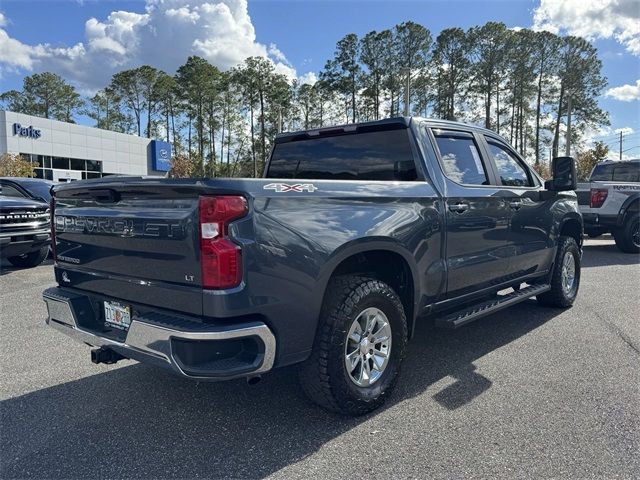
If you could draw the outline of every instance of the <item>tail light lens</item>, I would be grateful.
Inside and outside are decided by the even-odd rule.
[[[604,189],[592,188],[590,191],[590,208],[600,208],[605,201],[608,195],[608,190]]]
[[[241,248],[227,238],[229,223],[246,215],[248,211],[246,199],[240,196],[199,196],[200,243],[200,251],[203,288],[212,289],[220,289],[231,288],[239,285],[242,279]]]
[[[52,196],[50,200],[50,217],[51,239],[51,246],[52,256],[55,263],[57,259],[56,254],[56,248],[55,225],[55,198]]]

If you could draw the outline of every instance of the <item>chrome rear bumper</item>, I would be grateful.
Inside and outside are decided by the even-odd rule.
[[[200,325],[197,330],[182,330],[145,322],[142,318],[133,317],[125,339],[121,341],[106,337],[82,327],[77,320],[78,312],[74,311],[74,294],[70,294],[60,288],[50,288],[43,293],[43,299],[48,309],[48,317],[46,321],[48,325],[80,342],[90,346],[111,348],[125,357],[171,369],[182,376],[203,380],[219,380],[261,374],[271,369],[275,359],[276,340],[268,326],[263,323],[257,322],[229,327],[210,327]],[[208,341],[212,347],[217,342],[238,340],[249,339],[259,344],[254,360],[238,369],[238,364],[228,359],[215,360],[204,362],[205,367],[193,367],[179,357],[175,350],[183,352],[191,345],[206,348]],[[178,350],[175,342],[180,342],[182,346]]]

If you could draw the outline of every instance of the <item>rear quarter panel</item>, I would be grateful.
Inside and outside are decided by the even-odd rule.
[[[315,191],[277,193],[263,188],[266,184],[264,180],[251,188],[251,216],[234,223],[231,233],[242,246],[246,285],[239,288],[235,295],[226,295],[221,299],[219,292],[205,292],[203,307],[205,315],[217,316],[223,312],[241,314],[258,309],[275,331],[279,341],[279,350],[286,352],[286,358],[279,358],[278,364],[291,363],[305,357],[312,346],[324,293],[332,273],[342,261],[359,252],[374,250],[387,250],[395,252],[405,258],[413,274],[416,304],[431,302],[440,294],[444,278],[441,259],[442,239],[442,206],[432,186],[426,182],[397,182],[303,181],[314,185]],[[288,181],[269,179],[269,183]]]

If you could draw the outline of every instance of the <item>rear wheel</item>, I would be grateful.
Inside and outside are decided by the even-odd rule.
[[[21,255],[18,256],[8,257],[9,262],[13,265],[20,268],[29,268],[34,267],[38,265],[44,261],[47,256],[49,251],[49,247],[45,246],[36,251]]]
[[[622,226],[614,232],[614,237],[617,247],[622,251],[626,253],[640,253],[640,215],[634,214],[629,217]]]
[[[551,279],[551,290],[537,296],[538,302],[546,306],[565,308],[572,306],[577,294],[579,288],[581,268],[580,265],[580,251],[574,238],[565,236],[561,236],[558,242],[558,246]]]
[[[312,353],[309,359],[300,366],[300,381],[303,389],[309,398],[327,410],[349,415],[362,415],[379,407],[390,394],[397,380],[407,340],[407,325],[402,303],[391,287],[376,279],[358,276],[344,276],[332,280],[328,288]]]

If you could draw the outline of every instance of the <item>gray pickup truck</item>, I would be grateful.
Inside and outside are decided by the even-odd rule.
[[[108,178],[73,183],[54,188],[55,277],[59,286],[44,291],[49,325],[92,347],[92,361],[112,363],[126,357],[164,367],[180,375],[202,381],[247,377],[251,383],[270,369],[298,363],[302,389],[322,407],[352,416],[376,409],[391,392],[398,376],[406,345],[420,319],[434,319],[439,327],[455,328],[534,296],[543,305],[564,308],[572,306],[579,288],[583,227],[575,193],[575,163],[568,157],[553,160],[554,179],[544,183],[503,138],[490,131],[459,123],[413,118],[387,120],[278,135],[263,179],[196,179]]]
[[[588,183],[578,183],[577,193],[580,209],[583,216],[585,233],[591,237],[595,238],[605,233],[612,233],[619,250],[628,253],[640,253],[640,159],[624,161],[607,161],[598,163],[593,169]]]

